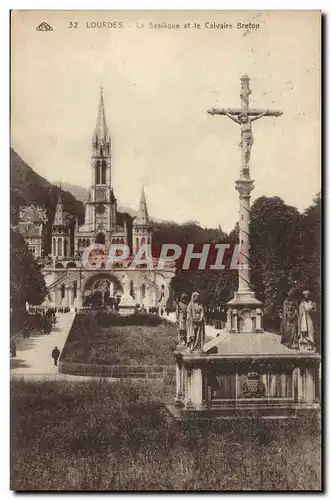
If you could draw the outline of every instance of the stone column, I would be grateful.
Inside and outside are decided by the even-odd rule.
[[[135,303],[142,304],[141,289],[141,285],[137,284],[139,285],[134,284],[135,299]]]
[[[65,289],[65,300],[66,306],[70,306],[71,305],[70,298],[70,294],[71,288],[70,286],[66,286]]]
[[[230,323],[231,321],[230,328],[230,332],[233,333],[237,333],[238,331],[238,318],[237,311],[236,309],[232,309],[232,313],[230,317]]]
[[[205,376],[203,368],[193,368],[191,376],[191,399],[194,409],[201,410],[206,408],[205,381]]]
[[[294,371],[296,384],[297,394],[296,401],[300,403],[304,401],[304,374],[302,369],[298,367]]]
[[[254,182],[250,177],[249,167],[247,166],[241,170],[239,179],[235,181],[235,187],[239,194],[239,202],[240,206],[239,213],[239,242],[240,252],[238,266],[238,291],[234,293],[234,298],[228,302],[231,312],[230,314],[231,324],[228,328],[231,333],[262,333],[263,331],[261,324],[261,302],[255,298],[255,293],[251,290],[250,277],[250,194],[253,189]],[[240,314],[245,309],[250,309],[253,315],[255,315],[255,322],[251,321],[249,329],[244,321],[239,322],[235,316]],[[233,320],[237,322],[237,326],[233,326]],[[245,328],[241,328],[241,324],[245,324]]]
[[[191,368],[185,368],[186,374],[186,381],[185,400],[185,406],[187,410],[193,409],[192,398],[191,400],[192,388],[192,372]]]
[[[305,368],[304,372],[305,386],[304,388],[305,390],[304,398],[307,403],[314,403],[315,401],[316,396],[315,391],[315,372],[314,368],[310,367],[309,368]]]
[[[69,304],[70,306],[74,306],[74,291],[72,285],[69,289]]]
[[[236,181],[236,189],[239,193],[240,206],[239,217],[239,244],[241,250],[239,268],[239,278],[238,293],[243,294],[247,293],[249,294],[251,290],[250,281],[250,270],[249,253],[250,245],[249,241],[250,223],[250,193],[253,189],[253,185],[254,181],[249,178],[249,174],[247,176]]]
[[[61,289],[60,287],[56,289],[56,297],[57,297],[56,301],[56,305],[58,306],[62,306],[62,300]]]
[[[180,406],[183,405],[183,396],[184,398],[183,389],[183,367],[182,362],[181,360],[177,360],[176,365],[176,394],[175,399],[174,401],[176,406]]]
[[[83,293],[81,288],[79,287],[77,287],[77,297],[76,301],[77,305],[78,308],[82,307],[82,293]]]

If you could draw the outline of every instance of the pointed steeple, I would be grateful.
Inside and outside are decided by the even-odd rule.
[[[105,113],[104,98],[103,93],[103,89],[104,88],[100,87],[100,98],[97,118],[97,122],[95,130],[93,136],[93,144],[97,147],[106,143],[110,143],[110,137],[107,125]]]
[[[145,196],[144,187],[145,186],[142,186],[141,195],[138,214],[134,221],[134,225],[144,225],[148,226],[149,224],[149,219],[146,200]]]
[[[58,197],[55,214],[53,226],[60,226],[64,225],[64,211],[61,193],[61,191],[60,190]]]

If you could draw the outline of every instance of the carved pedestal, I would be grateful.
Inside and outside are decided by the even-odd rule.
[[[175,351],[176,361],[176,392],[174,405],[167,406],[173,416],[180,420],[190,417],[201,418],[292,418],[314,416],[320,411],[320,384],[319,375],[320,355],[316,353],[304,354],[281,347],[282,352],[278,346],[279,336],[265,332],[261,337],[261,351],[257,350],[246,354],[238,354],[225,348],[238,346],[238,339],[232,335],[220,341],[215,353],[215,341],[210,341],[210,351],[204,346],[205,353],[193,353],[186,350]],[[274,342],[275,352],[264,353],[266,347],[270,348]]]
[[[234,298],[228,302],[229,309],[228,310],[228,319],[227,330],[231,333],[263,333],[263,324],[262,320],[263,316],[262,309],[262,303],[256,299],[253,292],[242,293],[236,292]]]

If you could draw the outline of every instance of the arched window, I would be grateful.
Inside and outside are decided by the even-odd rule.
[[[55,268],[58,269],[63,269],[64,267],[62,263],[56,263]]]
[[[106,176],[107,166],[105,161],[102,161],[101,172],[101,184],[106,184]]]
[[[90,246],[91,244],[90,239],[87,239],[87,246]]]
[[[54,238],[52,238],[52,254],[55,255],[56,255],[56,239]]]
[[[70,268],[75,268],[77,267],[75,262],[69,262],[67,265],[68,270]]]
[[[145,284],[142,284],[141,289],[141,298],[144,299],[145,299],[146,293],[146,288]]]
[[[65,258],[68,254],[68,243],[67,239],[64,239],[64,253],[63,251]]]
[[[120,240],[120,244],[124,244],[124,240],[122,237]]]
[[[73,283],[73,293],[74,299],[77,298],[77,280],[74,280]]]
[[[139,238],[136,238],[136,253],[139,249]]]
[[[58,238],[58,242],[57,240],[58,246],[58,250],[57,255],[61,257],[62,255],[62,238]]]
[[[105,243],[105,237],[104,233],[101,233],[101,232],[96,235],[95,243],[102,244],[104,245]]]
[[[61,299],[64,299],[65,297],[65,286],[63,283],[61,286]]]
[[[96,184],[100,184],[100,163],[98,159],[95,166],[95,182]]]

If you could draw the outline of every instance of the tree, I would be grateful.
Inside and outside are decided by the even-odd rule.
[[[18,231],[11,229],[10,232],[10,299],[13,316],[21,311],[25,309],[26,302],[33,305],[38,305],[42,303],[47,293],[47,288],[42,274],[40,269],[40,265],[36,262],[32,254],[28,248],[22,236]]]
[[[321,286],[321,206],[321,193],[318,193],[315,197],[311,206],[306,209],[302,217],[302,232],[303,254],[303,264],[306,283],[307,288],[310,288],[313,294],[319,302]]]
[[[269,197],[262,196],[253,203],[251,213],[251,265],[252,271],[251,280],[256,292],[256,296],[264,303],[265,317],[266,322],[274,326],[279,323],[279,315],[286,292],[302,279],[302,261],[303,257],[301,232],[302,228],[301,215],[295,207],[288,205],[279,197]]]

